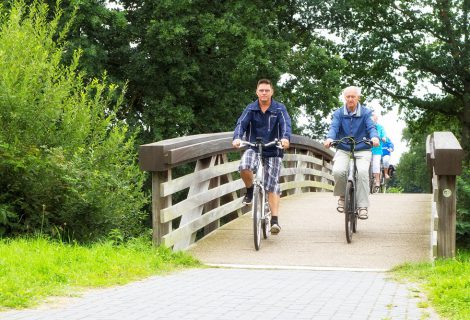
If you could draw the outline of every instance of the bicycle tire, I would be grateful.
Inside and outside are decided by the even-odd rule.
[[[354,187],[352,181],[348,181],[346,185],[345,200],[345,211],[344,209],[345,217],[345,231],[347,243],[351,243],[352,239],[353,231],[355,229],[356,207],[355,202],[354,191]]]
[[[253,218],[253,225],[254,245],[256,250],[259,250],[261,242],[261,219],[262,201],[262,197],[258,187],[255,186],[253,194],[252,212]]]
[[[265,212],[264,212],[261,224],[263,234],[263,238],[266,239],[269,237],[270,231],[270,215],[269,204],[266,200],[265,207]]]

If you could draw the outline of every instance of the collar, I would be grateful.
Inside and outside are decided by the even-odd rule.
[[[352,114],[352,116],[360,117],[361,115],[362,106],[359,102],[356,109]],[[346,105],[344,105],[343,108],[343,112],[345,116],[348,116],[349,114],[349,112]]]

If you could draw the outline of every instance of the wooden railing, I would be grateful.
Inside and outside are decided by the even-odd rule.
[[[246,207],[242,203],[244,185],[238,174],[238,167],[241,151],[232,147],[232,132],[205,134],[172,139],[139,146],[139,168],[152,173],[152,208],[153,240],[156,245],[162,244],[175,250],[182,250],[225,223],[238,217],[246,212]],[[283,159],[283,167],[281,171],[281,197],[303,192],[332,191],[334,182],[331,173],[333,152],[324,148],[319,142],[299,135],[292,135],[291,144]]]
[[[434,257],[455,257],[456,235],[456,176],[461,174],[462,168],[463,151],[455,136],[450,132],[435,132],[427,137],[426,145],[427,163],[432,179],[433,198],[432,207],[432,250]]]

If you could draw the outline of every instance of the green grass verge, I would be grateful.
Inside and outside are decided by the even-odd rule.
[[[136,239],[124,244],[116,246],[110,242],[98,243],[87,246],[83,246],[76,244],[67,244],[39,237],[24,239],[0,239],[0,310],[8,308],[23,308],[35,306],[49,296],[67,296],[83,288],[89,288],[104,287],[123,284],[150,276],[183,268],[200,266],[199,262],[187,254],[181,252],[173,253],[170,249],[162,247],[153,247],[148,239]]]
[[[432,263],[408,264],[396,267],[391,271],[396,278],[414,282],[419,284],[425,292],[430,302],[439,315],[447,319],[459,320],[470,319],[470,250],[460,250],[455,259],[439,259]]]

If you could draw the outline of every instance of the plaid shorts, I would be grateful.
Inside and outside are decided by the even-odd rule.
[[[272,192],[277,194],[281,194],[279,182],[279,178],[281,169],[282,159],[279,157],[269,157],[263,159],[264,171],[264,179],[265,177],[264,186],[268,192]],[[247,149],[242,156],[241,161],[239,167],[239,171],[248,169],[256,173],[258,162],[258,155],[255,151],[251,149]]]

